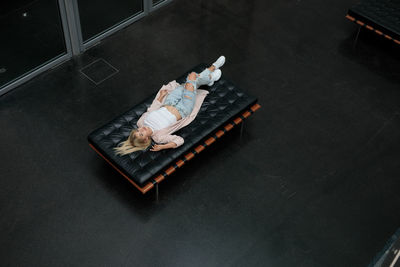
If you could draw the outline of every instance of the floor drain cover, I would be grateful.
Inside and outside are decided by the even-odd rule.
[[[84,67],[79,71],[91,81],[97,85],[101,83],[115,74],[118,73],[118,69],[117,69],[103,59],[98,59]]]

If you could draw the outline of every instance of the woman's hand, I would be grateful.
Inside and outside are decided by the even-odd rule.
[[[168,94],[168,91],[165,89],[164,89],[160,91],[160,94],[158,99],[161,103],[162,102],[164,97]]]
[[[173,148],[177,147],[176,143],[172,142],[170,142],[166,144],[157,145],[159,144],[153,145],[153,147],[149,150],[152,151],[159,151],[165,149]]]
[[[158,151],[162,150],[166,148],[165,145],[158,145],[156,144],[155,146],[154,144],[150,150],[151,151]]]

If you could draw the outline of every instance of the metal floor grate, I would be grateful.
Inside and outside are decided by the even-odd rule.
[[[81,73],[91,81],[95,84],[98,85],[104,81],[111,77],[115,74],[119,72],[119,70],[114,67],[109,63],[103,59],[101,58],[100,58],[89,64],[81,69],[80,70]]]

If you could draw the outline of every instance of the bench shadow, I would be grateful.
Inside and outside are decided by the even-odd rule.
[[[105,161],[99,160],[94,174],[101,182],[106,190],[113,194],[122,205],[126,205],[131,211],[140,217],[138,218],[144,222],[149,221],[154,215],[160,212],[166,207],[172,204],[176,201],[181,201],[180,196],[187,191],[191,189],[201,182],[193,174],[207,167],[211,159],[221,161],[223,154],[230,150],[233,153],[240,153],[240,146],[245,145],[250,137],[246,130],[243,131],[242,141],[240,141],[240,126],[234,128],[189,161],[159,184],[159,200],[156,202],[156,194],[154,188],[145,194],[143,194],[138,190],[127,180],[108,164]]]
[[[351,35],[340,43],[338,50],[340,54],[353,61],[365,67],[372,72],[375,73],[389,81],[394,82],[400,82],[400,46],[391,40],[389,40],[367,29],[361,28],[357,43],[355,41],[357,30]]]

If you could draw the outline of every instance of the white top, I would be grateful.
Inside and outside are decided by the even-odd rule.
[[[149,127],[152,129],[153,133],[158,130],[165,128],[171,125],[177,121],[176,116],[169,111],[166,107],[162,107],[149,113],[144,120],[144,125]]]

